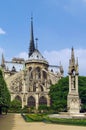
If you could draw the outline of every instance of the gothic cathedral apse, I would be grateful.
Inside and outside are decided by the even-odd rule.
[[[37,111],[39,105],[46,104],[44,105],[50,106],[50,99],[48,93],[49,93],[49,89],[51,85],[57,83],[60,78],[63,77],[63,69],[62,65],[58,66],[53,65],[49,65],[49,64],[45,58],[44,58],[40,52],[37,47],[37,43],[35,43],[34,40],[33,24],[33,20],[31,17],[31,25],[30,40],[28,56],[28,59],[26,60],[22,58],[14,58],[10,61],[6,61],[3,54],[2,53],[2,57],[1,66],[3,71],[4,77],[6,81],[8,88],[11,94],[11,100],[18,99],[22,104],[22,108],[25,106],[31,107],[35,107]],[[37,42],[37,40],[35,41]]]

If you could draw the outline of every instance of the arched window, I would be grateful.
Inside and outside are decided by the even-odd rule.
[[[43,78],[46,79],[47,79],[47,74],[44,70],[43,72]]]
[[[41,74],[40,67],[37,67],[36,70],[36,76],[39,80],[41,78]]]
[[[39,105],[47,105],[47,99],[43,96],[39,98]]]
[[[29,73],[32,69],[32,67],[29,67]]]
[[[31,72],[32,68],[33,67],[29,67],[30,77],[32,80],[33,78],[33,73]]]
[[[35,104],[35,98],[32,96],[31,95],[28,99],[28,107],[35,107],[36,102]]]
[[[16,72],[16,69],[14,65],[12,68],[12,72]]]

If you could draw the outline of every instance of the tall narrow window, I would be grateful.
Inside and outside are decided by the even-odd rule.
[[[31,95],[28,99],[28,107],[35,107],[36,102],[35,104],[35,98],[32,96]]]

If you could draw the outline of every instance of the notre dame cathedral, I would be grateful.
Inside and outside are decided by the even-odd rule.
[[[32,107],[32,106],[36,108],[37,111],[39,105],[41,105],[45,104],[48,106],[50,106],[50,99],[48,94],[50,89],[50,86],[53,84],[57,83],[60,78],[63,77],[63,69],[62,65],[57,66],[53,65],[49,65],[49,64],[45,58],[42,55],[38,49],[36,44],[34,41],[33,23],[33,19],[31,17],[31,23],[30,42],[28,55],[28,59],[26,60],[22,58],[14,58],[10,61],[6,61],[3,54],[2,55],[1,66],[5,80],[6,82],[11,95],[11,100],[18,99],[22,104],[22,108],[25,106]],[[37,43],[37,40],[36,41]]]

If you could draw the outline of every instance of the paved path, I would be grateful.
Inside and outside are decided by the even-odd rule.
[[[86,130],[86,127],[71,126],[61,125],[50,124],[40,123],[26,123],[23,119],[20,114],[7,114],[9,115],[5,115],[1,117],[0,118],[0,130]]]

